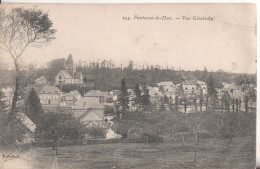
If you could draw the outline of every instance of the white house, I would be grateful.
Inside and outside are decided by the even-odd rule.
[[[101,126],[105,125],[104,124],[104,116],[105,118],[104,111],[104,107],[99,103],[98,99],[85,97],[78,100],[73,108],[73,116],[79,119],[82,123],[87,125],[87,127],[90,127],[94,125]]]

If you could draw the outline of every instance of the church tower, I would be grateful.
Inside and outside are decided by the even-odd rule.
[[[72,76],[73,77],[74,77],[76,70],[76,65],[73,60],[71,53],[65,62],[64,65],[64,70],[69,71]]]

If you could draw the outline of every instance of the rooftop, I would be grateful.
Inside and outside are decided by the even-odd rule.
[[[58,87],[56,87],[47,85],[43,87],[43,89],[38,93],[60,93],[60,91]]]
[[[47,79],[43,76],[40,77],[35,80],[35,82],[38,84],[46,84],[47,83]]]
[[[85,97],[96,97],[107,96],[110,94],[107,92],[103,92],[99,90],[91,90],[85,94]]]
[[[99,102],[99,101],[94,98],[90,98],[86,97],[84,98],[80,98],[76,103],[74,109],[95,109],[104,108]]]
[[[16,118],[27,128],[33,133],[35,132],[36,126],[24,113],[19,112],[19,113],[16,114]]]
[[[157,83],[158,86],[162,86],[160,85],[165,86],[174,86],[173,82],[171,81],[164,81]]]
[[[70,64],[74,62],[71,54],[70,53],[66,61],[65,60],[65,64]]]
[[[66,78],[71,79],[72,77],[71,73],[69,71],[65,70],[60,70],[60,74],[61,72],[65,77]]]

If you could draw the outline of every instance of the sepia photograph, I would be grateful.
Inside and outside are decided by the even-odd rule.
[[[184,168],[213,169],[256,169],[256,118],[257,96],[257,35],[256,4],[245,4],[0,4],[0,169],[180,169]]]

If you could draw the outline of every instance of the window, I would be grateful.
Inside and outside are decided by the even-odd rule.
[[[51,100],[48,100],[48,104],[50,105],[51,104]]]

